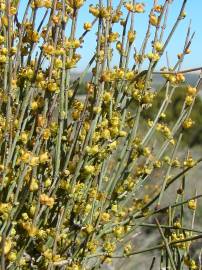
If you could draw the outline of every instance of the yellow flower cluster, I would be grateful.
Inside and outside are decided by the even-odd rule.
[[[10,1],[0,0],[0,233],[0,250],[3,268],[8,269],[58,269],[79,270],[92,269],[95,257],[96,269],[102,267],[102,263],[110,263],[114,255],[129,256],[133,253],[133,243],[124,242],[125,236],[134,234],[137,224],[136,219],[142,217],[146,218],[156,212],[151,205],[157,197],[161,200],[167,187],[163,191],[160,179],[164,179],[170,184],[176,170],[193,168],[198,163],[189,155],[182,163],[177,154],[171,155],[177,145],[178,133],[192,127],[194,123],[190,116],[198,91],[195,87],[187,85],[183,111],[175,123],[169,124],[167,108],[172,102],[172,94],[185,80],[184,72],[178,72],[179,62],[175,69],[163,68],[161,73],[166,80],[166,94],[161,106],[155,109],[159,111],[150,117],[145,116],[158,98],[157,90],[152,82],[155,68],[167,46],[163,41],[166,8],[162,5],[154,4],[149,13],[148,31],[139,50],[136,45],[136,40],[142,37],[136,31],[135,17],[147,11],[146,4],[134,1],[121,1],[117,7],[115,1],[90,1],[89,18],[85,17],[81,26],[81,18],[88,0],[66,0],[62,1],[40,0],[28,1],[27,7],[22,5],[22,1]],[[177,241],[172,250],[175,254],[176,248],[188,248],[192,241],[185,241],[191,234],[182,233],[184,224],[178,220],[171,220],[173,235],[165,234],[169,241]],[[96,43],[90,60],[79,76],[75,70],[84,60],[86,41],[95,32]],[[187,202],[187,208],[196,211],[197,204],[194,198]],[[197,269],[193,260],[187,259],[186,263],[190,269]],[[180,63],[191,50],[187,48],[178,58]],[[176,194],[181,195],[184,191],[181,186]]]

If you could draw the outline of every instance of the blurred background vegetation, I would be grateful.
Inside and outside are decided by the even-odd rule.
[[[183,142],[191,148],[196,145],[202,144],[202,100],[200,96],[196,97],[196,102],[191,114],[191,117],[194,122],[195,123],[193,128],[186,130],[186,131],[183,136]],[[172,103],[168,106],[168,108],[166,112],[166,121],[168,124],[172,124],[179,116],[186,94],[186,86],[180,86],[182,87],[177,87],[174,94],[172,99]],[[160,107],[165,96],[165,88],[157,93],[157,97],[155,99],[152,107],[145,111],[144,116],[147,118],[151,118],[152,120],[157,113],[159,108]]]
[[[186,130],[183,136],[183,141],[184,145],[188,145],[191,148],[197,145],[202,145],[202,96],[200,91],[197,98],[191,114],[191,118],[195,123],[193,128]],[[166,112],[166,122],[169,124],[173,124],[179,115],[186,95],[186,88],[188,84],[195,86],[197,81],[199,77],[199,74],[194,73],[186,75],[186,83],[182,84],[181,86],[176,88],[175,92],[172,98],[172,101],[168,108]],[[156,97],[152,107],[145,111],[144,115],[145,119],[149,118],[153,119],[157,112],[165,96],[165,89],[161,89],[161,91],[158,91],[157,97]],[[165,80],[159,75],[155,75],[153,79],[153,89],[159,89],[159,88]],[[85,94],[85,88],[86,82],[90,80],[92,74],[88,73],[85,78],[84,82],[79,87],[78,91],[81,96]],[[79,79],[80,73],[76,73],[71,77]]]

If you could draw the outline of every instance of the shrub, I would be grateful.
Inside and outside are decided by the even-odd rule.
[[[190,115],[198,91],[197,87],[186,87],[186,95],[180,114],[173,124],[168,125],[165,120],[166,109],[177,86],[185,80],[184,74],[190,70],[180,71],[181,64],[185,56],[190,53],[192,37],[189,27],[183,51],[178,55],[177,62],[173,69],[165,68],[159,72],[166,78],[165,89],[165,96],[156,115],[145,124],[141,119],[142,112],[151,107],[156,97],[156,92],[151,90],[152,77],[158,62],[165,51],[178,25],[185,17],[186,0],[182,1],[182,8],[170,32],[165,32],[168,12],[173,1],[166,1],[161,5],[154,4],[149,14],[148,29],[139,52],[135,45],[136,34],[134,21],[135,17],[144,12],[145,6],[141,3],[120,1],[116,7],[110,0],[105,3],[101,0],[88,8],[94,18],[93,23],[85,22],[82,37],[77,37],[78,19],[82,14],[84,0],[30,0],[23,6],[21,1],[1,0],[0,5],[1,26],[0,31],[1,120],[0,153],[1,164],[0,209],[1,253],[1,269],[96,269],[113,259],[159,249],[163,252],[162,263],[175,269],[181,269],[187,264],[190,269],[197,269],[196,263],[189,255],[189,247],[194,240],[201,238],[201,234],[196,234],[192,228],[186,228],[183,222],[183,207],[186,203],[193,213],[193,217],[196,210],[196,201],[201,195],[186,200],[183,196],[185,184],[185,174],[202,160],[195,161],[190,154],[179,160],[177,154],[184,130],[192,127],[193,122]],[[128,240],[140,223],[162,211],[167,218],[167,225],[162,226],[156,218],[156,225],[164,242],[145,250],[133,251],[133,245]],[[71,80],[71,73],[84,53],[79,54],[86,37],[92,28],[96,28],[96,51],[79,79]],[[166,206],[162,204],[166,190],[178,178],[184,178],[180,181],[177,199],[177,203]],[[139,192],[141,188],[156,172],[162,183],[159,189],[142,197]],[[90,69],[92,76],[90,81],[85,83],[85,91],[84,100],[79,99],[77,93]],[[122,29],[119,34],[114,29],[118,24]],[[112,54],[116,56],[116,65],[113,66]],[[22,19],[17,13],[22,7],[23,13]],[[181,213],[178,222],[174,215]],[[134,59],[130,56],[135,47]],[[151,53],[148,48],[151,40]],[[144,135],[142,131],[143,125],[145,129]]]
[[[194,125],[194,129],[189,129],[184,132],[183,137],[183,141],[184,145],[188,144],[191,147],[199,145],[201,145],[202,141],[202,135],[201,131],[202,121],[200,116],[202,112],[202,102],[200,97],[196,97],[195,104],[192,110],[191,115]],[[182,106],[186,95],[186,87],[185,85],[183,86],[177,87],[175,93],[173,94],[172,101],[169,105],[167,109],[166,116],[166,121],[169,125],[171,124],[172,125],[178,117],[180,115]],[[165,88],[163,89],[157,93],[157,97],[154,101],[153,106],[143,113],[144,119],[149,119],[147,118],[153,119],[157,113],[160,106],[164,99],[166,90]]]

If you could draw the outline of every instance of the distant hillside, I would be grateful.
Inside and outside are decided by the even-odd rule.
[[[191,85],[196,85],[197,81],[199,77],[199,75],[195,73],[191,73],[193,74],[186,74],[186,81]],[[156,85],[163,84],[161,83],[165,82],[164,78],[160,75],[154,75],[153,78],[154,84]]]
[[[189,73],[191,74],[186,74],[186,79],[188,83],[192,85],[196,85],[197,81],[199,77],[199,74],[195,73]],[[153,78],[153,86],[155,86],[155,87],[160,85],[164,83],[162,82],[165,82],[165,79],[160,75],[154,75]],[[72,80],[74,80],[80,77],[81,73],[80,73],[74,72],[76,73],[72,73],[71,76]],[[89,81],[90,80],[92,75],[91,73],[87,73],[87,75],[85,77],[85,81]],[[202,85],[201,83],[200,89],[202,89]]]

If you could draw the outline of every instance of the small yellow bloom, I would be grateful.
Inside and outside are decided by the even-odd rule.
[[[39,163],[39,157],[34,156],[32,157],[31,158],[29,163],[31,167],[32,165],[33,167],[38,165]]]
[[[7,16],[2,16],[1,19],[2,24],[6,27],[8,27],[8,20]]]
[[[154,61],[158,61],[160,58],[159,54],[157,53],[148,53],[148,59]]]
[[[77,8],[78,9],[79,8],[83,5],[84,1],[85,0],[69,0],[67,1],[70,7],[73,8]]]
[[[104,222],[109,222],[110,218],[110,214],[106,212],[103,212],[101,215],[101,220]]]
[[[28,133],[26,132],[22,132],[20,138],[23,144],[26,144],[28,141]]]
[[[0,1],[0,11],[4,11],[6,9],[6,5],[3,0],[1,3]]]
[[[161,12],[162,10],[162,6],[160,5],[156,5],[154,8],[155,11],[157,12]]]
[[[15,262],[17,257],[17,253],[15,252],[10,252],[7,257],[10,262]]]
[[[129,31],[128,34],[128,40],[131,45],[134,41],[136,36],[136,35],[135,31]]]
[[[113,232],[116,237],[119,238],[123,236],[124,232],[124,227],[122,226],[117,226],[113,228]]]
[[[0,36],[0,44],[3,44],[5,41],[5,37],[1,35]]]
[[[194,121],[190,118],[189,118],[185,120],[182,125],[184,129],[188,129],[192,127],[194,125]]]
[[[186,54],[190,54],[191,52],[191,51],[188,47],[185,52]]]
[[[8,58],[4,55],[0,55],[0,63],[6,63],[7,59]]]
[[[44,131],[43,136],[44,140],[48,140],[50,138],[51,134],[51,130],[48,128],[47,127]]]
[[[47,86],[48,91],[52,92],[56,92],[58,90],[58,86],[56,82],[49,82]]]
[[[89,22],[85,22],[84,25],[84,30],[89,31],[91,30],[92,26],[93,25]]]
[[[177,222],[174,222],[173,226],[176,228],[181,228],[181,224],[179,220],[175,221]]]
[[[130,3],[126,3],[125,6],[128,11],[133,12],[134,10],[134,5],[133,7],[132,3],[128,2]]]
[[[58,69],[61,68],[62,68],[63,64],[62,60],[60,58],[56,58],[54,62],[54,67]]]
[[[53,55],[55,51],[54,47],[52,45],[48,44],[44,44],[43,47],[44,53],[49,55]]]
[[[122,131],[119,132],[119,136],[122,137],[126,137],[127,136],[127,132],[122,130]]]
[[[25,229],[30,237],[32,237],[36,236],[36,235],[38,231],[38,229],[32,224],[28,221],[24,222],[22,224],[23,229]]]
[[[151,25],[156,26],[158,25],[158,17],[154,15],[151,15],[150,17],[150,21]]]
[[[33,217],[36,211],[36,206],[34,205],[33,204],[29,210],[29,213],[31,217]]]
[[[124,252],[125,254],[129,254],[132,250],[132,245],[129,243],[125,245],[124,248]]]
[[[84,172],[89,175],[92,174],[94,174],[95,170],[95,167],[92,165],[86,165],[84,168]]]
[[[52,6],[52,1],[50,0],[44,0],[43,3],[44,1],[43,5],[44,3],[44,7],[49,8],[53,7]]]
[[[193,199],[189,201],[188,204],[188,208],[192,210],[195,210],[197,206],[197,204],[196,200],[193,200]]]
[[[197,92],[197,89],[194,87],[188,86],[187,90],[187,94],[191,96],[195,96]]]
[[[45,184],[44,182],[46,188],[47,188],[51,186],[52,182],[50,178],[49,178],[45,180]]]
[[[31,34],[31,41],[36,43],[37,42],[38,42],[40,37],[38,33],[39,32],[33,31]]]
[[[10,251],[12,247],[12,242],[10,238],[7,238],[5,241],[4,250],[4,254],[7,255]]]
[[[196,164],[196,160],[195,162],[192,157],[188,157],[184,162],[184,166],[187,167],[191,168],[192,167]]]
[[[45,163],[49,160],[49,156],[47,152],[44,153],[39,156],[39,159],[40,163]]]
[[[30,187],[29,188],[31,192],[37,191],[39,189],[39,185],[37,179],[36,178],[32,178],[31,180]]]
[[[46,205],[51,208],[53,207],[54,203],[54,198],[53,197],[49,197],[49,196],[45,194],[41,194],[40,197],[40,202],[42,205]]]
[[[178,83],[184,82],[185,80],[185,78],[183,74],[182,73],[178,73],[176,76],[176,79]]]
[[[34,0],[34,4],[33,2],[34,6],[32,7],[39,8],[43,7],[43,1],[41,0]]]
[[[52,255],[53,257],[52,250],[50,249],[46,249],[43,253],[43,255],[46,259],[51,260],[52,260]]]
[[[96,17],[98,17],[100,13],[99,9],[95,7],[92,5],[90,5],[89,10],[90,13]]]
[[[194,99],[193,95],[190,95],[186,96],[185,102],[187,106],[193,105],[192,104],[194,100]]]
[[[91,234],[94,230],[94,226],[91,224],[87,224],[85,228],[85,231],[89,234]]]
[[[156,43],[155,41],[154,48],[157,49],[155,50],[159,52],[162,51],[163,47],[163,44],[161,42],[157,41]]]
[[[116,247],[115,243],[107,241],[106,243],[105,241],[103,248],[104,246],[104,250],[108,253],[111,254],[115,251]]]
[[[29,162],[31,157],[31,153],[27,152],[23,152],[21,158],[22,161],[26,163],[28,163]]]
[[[115,141],[113,142],[108,145],[108,147],[111,151],[117,148],[117,141]]]
[[[87,146],[86,149],[87,153],[90,155],[94,155],[98,153],[99,152],[99,148],[98,145],[95,145],[91,147]]]
[[[143,13],[144,11],[144,4],[140,3],[137,3],[134,8],[134,11],[138,13]]]

